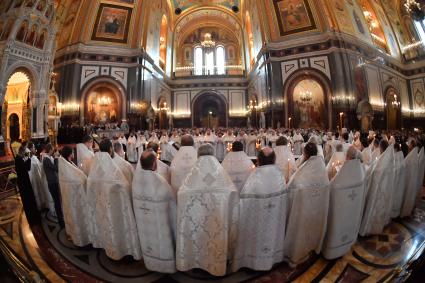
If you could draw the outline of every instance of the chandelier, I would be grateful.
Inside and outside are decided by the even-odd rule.
[[[312,99],[312,92],[310,91],[302,91],[300,95],[300,97],[301,101],[306,102],[310,102]]]
[[[210,53],[213,49],[214,48],[216,43],[213,41],[210,33],[206,33],[204,36],[204,41],[201,42],[201,45],[203,49],[204,49],[206,53]]]
[[[103,106],[107,106],[111,104],[111,100],[110,97],[102,96],[104,97],[98,98],[98,105]]]
[[[399,108],[400,104],[400,102],[398,102],[397,97],[396,93],[395,95],[394,93],[393,101],[391,103],[392,107],[395,108]]]
[[[406,0],[404,4],[404,6],[407,12],[411,15],[414,20],[420,21],[424,19],[425,15],[425,14],[422,9],[421,4],[419,3],[415,0]]]

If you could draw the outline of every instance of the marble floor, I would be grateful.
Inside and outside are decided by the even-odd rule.
[[[73,245],[59,226],[55,218],[47,212],[43,212],[43,220],[41,225],[29,227],[19,198],[17,195],[0,200],[0,246],[8,251],[8,256],[12,256],[23,264],[28,270],[33,271],[32,276],[39,277],[46,282],[154,282],[158,283],[189,282],[254,282],[258,283],[281,282],[371,282],[404,281],[408,272],[408,266],[423,253],[425,246],[425,201],[420,201],[411,218],[396,219],[386,227],[382,235],[360,238],[349,253],[340,259],[329,261],[318,255],[312,255],[307,261],[293,269],[284,263],[278,264],[270,272],[258,272],[242,268],[239,272],[216,278],[200,270],[193,270],[189,272],[180,272],[170,275],[161,274],[149,271],[144,266],[143,261],[135,261],[131,258],[125,258],[119,261],[110,260],[101,249],[95,249],[90,246],[80,248]]]

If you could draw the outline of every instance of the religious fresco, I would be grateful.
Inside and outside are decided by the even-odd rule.
[[[355,33],[353,25],[351,19],[351,17],[345,5],[344,0],[331,0],[330,3],[334,12],[336,19],[337,19],[340,31],[343,32],[353,35],[355,35]]]
[[[371,0],[372,3],[376,12],[376,15],[380,22],[383,30],[385,34],[387,40],[387,44],[390,50],[391,55],[395,57],[399,57],[400,55],[400,51],[397,44],[395,39],[395,35],[393,34],[393,30],[391,27],[391,25],[388,20],[385,12],[382,7],[380,3],[379,3],[375,0]]]
[[[73,26],[75,20],[77,16],[78,10],[81,3],[81,1],[72,1],[68,7],[67,8],[67,13],[64,22],[63,21],[62,32],[57,36],[59,37],[58,44],[58,48],[65,46],[70,39]]]
[[[293,93],[293,114],[294,124],[296,127],[307,128],[325,128],[326,122],[325,100],[324,91],[322,87],[317,81],[310,79],[305,79],[296,84]],[[310,99],[306,100],[303,96],[308,91],[311,95]]]
[[[211,39],[217,43],[218,41],[223,42],[235,42],[234,37],[233,35],[232,35],[228,32],[222,29],[215,27],[207,27],[203,28],[199,28],[194,31],[185,37],[183,44],[195,44],[199,43],[204,40],[204,37],[206,33],[210,33],[211,35]]]
[[[405,45],[406,43],[406,35],[402,27],[402,25],[399,18],[398,13],[391,0],[382,0],[383,6],[384,9],[392,26],[396,36],[401,45]]]
[[[314,29],[316,27],[311,10],[309,4],[307,0],[274,0],[274,6],[278,21],[280,31],[280,35],[282,36],[298,32],[306,31]]]
[[[367,24],[363,14],[363,12],[357,1],[351,0],[351,1],[347,1],[344,3],[346,3],[345,7],[347,11],[352,22],[352,25],[354,29],[354,35],[365,41],[372,44],[370,34],[368,30]]]
[[[132,9],[125,7],[102,3],[99,8],[92,36],[92,40],[107,41],[112,42],[123,43],[127,43],[129,26],[131,18]]]

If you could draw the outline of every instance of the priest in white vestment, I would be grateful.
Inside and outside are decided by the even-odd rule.
[[[87,181],[87,176],[72,162],[73,158],[73,150],[68,146],[66,146],[62,149],[61,156],[58,160],[58,173],[61,195],[61,200],[64,218],[66,234],[70,237],[74,245],[81,247],[90,244],[90,217],[87,205],[86,185]]]
[[[405,179],[405,190],[401,212],[401,217],[406,217],[411,215],[415,206],[417,194],[417,189],[418,169],[419,171],[418,164],[419,160],[418,149],[414,141],[410,141],[409,146],[410,153],[406,156],[405,161],[406,172]]]
[[[236,141],[232,143],[232,151],[227,154],[222,163],[223,168],[229,175],[238,191],[239,192],[241,191],[246,181],[253,170],[255,166],[251,160],[243,150],[243,145],[240,141]]]
[[[191,170],[193,165],[196,163],[197,157],[197,153],[194,147],[194,142],[193,137],[188,135],[184,135],[181,139],[181,146],[179,150],[176,154],[172,162],[170,167],[171,173],[171,185],[173,189],[177,192],[187,176]]]
[[[371,148],[371,163],[375,162],[379,157],[381,153],[380,151],[379,144],[379,140],[376,138],[375,138],[370,146]]]
[[[289,146],[288,145],[288,141],[286,137],[282,136],[277,139],[276,143],[276,147],[274,149],[276,156],[276,164],[281,170],[286,180],[289,181],[290,177],[294,174],[297,169],[297,167],[294,156],[293,155]]]
[[[424,147],[423,145],[419,152],[418,159],[418,199],[420,199],[422,195],[422,190],[424,178],[425,164],[425,158]]]
[[[169,166],[162,161],[158,159],[156,163],[156,170],[154,170],[166,180],[169,185],[171,181],[171,173],[170,166]],[[151,149],[156,153],[154,154],[158,154],[159,146],[157,143],[149,142],[147,146],[147,149]],[[138,164],[139,167],[137,167],[138,169],[141,168],[140,164]],[[140,163],[140,159],[139,162]]]
[[[380,146],[380,150],[381,154],[368,170],[366,182],[366,196],[362,221],[359,233],[361,236],[374,235],[382,233],[385,226],[390,222],[391,216],[393,193],[395,165],[394,160],[394,151],[393,146],[389,146],[387,141],[381,139]]]
[[[326,169],[328,176],[330,180],[335,176],[344,163],[346,158],[346,154],[343,151],[343,145],[339,143],[336,147],[335,151],[328,163],[326,167]]]
[[[123,145],[120,143],[116,143],[113,145],[114,149],[114,153],[115,153],[112,159],[113,161],[122,172],[129,184],[131,184],[133,179],[134,167],[129,162],[124,159],[125,154],[123,150]]]
[[[137,140],[134,134],[132,133],[131,133],[127,141],[127,158],[129,162],[133,163],[137,163],[138,159],[137,149],[136,144],[137,144]]]
[[[136,165],[141,169],[137,169],[133,179],[132,190],[134,210],[140,243],[143,255],[144,264],[148,270],[164,273],[176,273],[175,250],[176,203],[176,194],[164,178],[156,172],[156,167],[157,157],[154,151],[149,149],[141,155],[140,164]]]
[[[342,166],[335,177],[331,180],[330,187],[330,198],[326,236],[322,251],[325,258],[329,260],[344,256],[351,248],[356,241],[359,230],[362,217],[362,212],[365,189],[365,170],[361,163],[355,147],[351,146],[347,151],[347,159]]]
[[[294,149],[294,154],[298,156],[301,155],[302,155],[302,150],[301,146],[303,142],[304,144],[304,140],[302,136],[298,130],[297,130],[295,135],[293,136],[292,141],[293,139]]]
[[[329,182],[324,163],[322,157],[317,156],[317,146],[313,143],[307,143],[303,150],[304,162],[291,178],[288,184],[289,194],[288,214],[284,248],[285,260],[292,266],[296,265],[307,259],[311,251],[320,253],[325,235],[326,231],[329,201]]]
[[[394,156],[395,160],[395,181],[393,189],[394,189],[393,194],[393,201],[392,205],[391,218],[396,218],[400,216],[404,196],[405,192],[406,182],[405,178],[406,174],[406,165],[403,153],[401,150],[400,145],[396,143],[394,147],[395,148],[395,152]]]
[[[77,165],[87,176],[89,173],[90,169],[93,157],[94,157],[94,153],[92,149],[93,144],[93,140],[91,136],[86,136],[83,138],[83,142],[76,145],[77,155]]]
[[[50,207],[54,208],[53,200],[48,189],[48,185],[45,178],[42,174],[42,165],[36,155],[36,150],[35,145],[30,141],[27,146],[27,147],[30,152],[31,160],[31,168],[29,172],[28,172],[31,184],[32,189],[33,189],[37,205],[38,210],[41,211],[46,208]]]
[[[198,152],[199,158],[178,192],[177,210],[176,263],[178,271],[186,271],[195,268],[200,268],[215,276],[222,276],[226,274],[227,260],[231,259],[236,238],[238,213],[238,192],[230,178],[213,154],[214,150],[211,144],[205,144],[200,147]]]
[[[245,150],[248,156],[251,157],[256,156],[257,148],[256,150],[257,142],[257,136],[254,131],[251,131],[249,135],[247,136],[246,141],[246,145]]]
[[[216,140],[216,146],[215,151],[216,157],[220,162],[223,161],[226,154],[226,146],[223,140],[223,135],[220,131],[217,135]]]
[[[235,255],[232,262],[232,270],[236,271],[242,267],[246,267],[255,270],[270,270],[274,264],[283,261],[284,257],[283,253],[285,237],[285,229],[287,213],[288,193],[282,171],[274,164],[276,157],[272,149],[265,148],[259,152],[257,161],[258,165],[256,169],[249,177],[245,185],[240,194],[240,200],[239,204],[240,210],[239,214],[238,235],[236,243]]]
[[[90,240],[94,248],[103,248],[107,256],[114,260],[119,260],[127,255],[131,255],[136,260],[142,259],[142,257],[136,224],[134,216],[132,201],[131,185],[120,169],[112,159],[114,154],[111,141],[108,139],[103,139],[99,146],[100,152],[96,153],[93,162],[91,170],[87,180],[87,198],[91,223]]]

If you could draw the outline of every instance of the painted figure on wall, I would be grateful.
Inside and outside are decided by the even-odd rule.
[[[277,17],[281,34],[282,35],[308,30],[315,28],[312,14],[307,0],[274,0],[274,5]]]
[[[99,8],[92,37],[93,40],[98,40],[114,42],[122,43],[126,43],[127,41],[132,9],[127,7],[108,4],[102,3]]]

